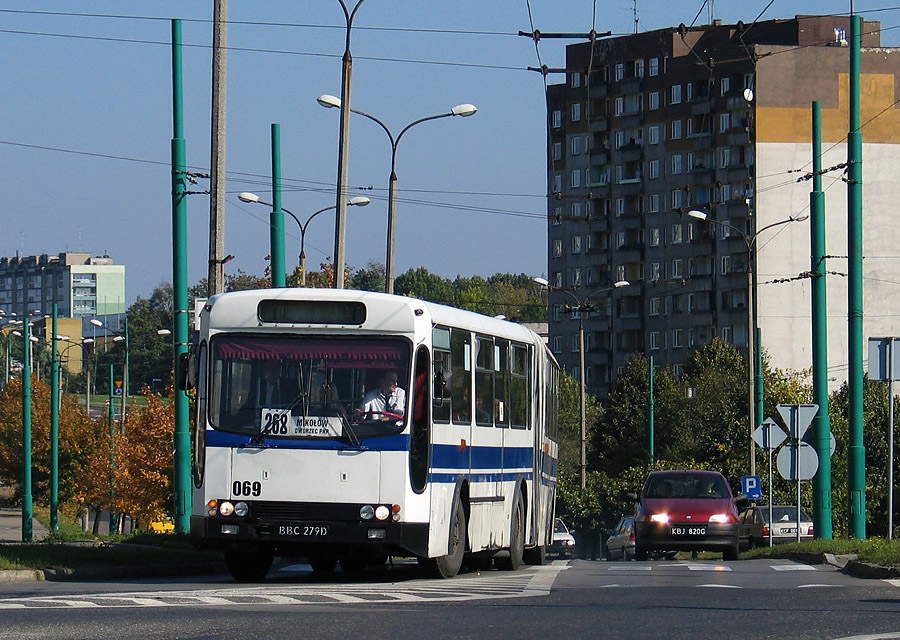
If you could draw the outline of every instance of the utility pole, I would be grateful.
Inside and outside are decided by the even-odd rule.
[[[208,295],[213,295],[224,291],[224,250],[226,177],[226,116],[227,60],[227,0],[214,0],[212,68],[211,147],[209,251],[208,278]]]

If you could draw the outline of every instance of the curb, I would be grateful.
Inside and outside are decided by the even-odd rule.
[[[212,575],[228,572],[224,561],[182,565],[113,566],[109,567],[58,568],[17,570],[0,570],[0,583],[19,583],[53,581],[92,581],[133,578],[188,577],[198,575]]]

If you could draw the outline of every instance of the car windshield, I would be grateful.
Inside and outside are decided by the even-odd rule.
[[[711,474],[676,473],[678,474],[664,474],[655,476],[650,479],[644,493],[645,497],[654,499],[669,498],[713,498],[718,499],[731,497],[722,476]]]
[[[401,433],[406,422],[410,348],[407,342],[396,339],[350,339],[285,336],[257,336],[221,334],[212,338],[209,389],[209,420],[214,429],[253,436],[292,438],[346,438],[356,443],[361,438]]]
[[[554,533],[568,533],[568,529],[561,519],[556,519]]]
[[[793,506],[772,506],[773,522],[796,522],[797,507]],[[763,519],[768,522],[769,511],[768,506],[762,506],[761,509],[763,515]],[[801,521],[811,521],[811,519],[805,512],[801,510]]]

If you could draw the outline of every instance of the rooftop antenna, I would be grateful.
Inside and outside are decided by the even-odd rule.
[[[637,34],[639,29],[639,20],[638,13],[637,0],[633,0],[633,13],[634,29],[634,33]]]
[[[708,2],[709,20],[709,24],[712,25],[715,19],[715,0],[709,0]]]

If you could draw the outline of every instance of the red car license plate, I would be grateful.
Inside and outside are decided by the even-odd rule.
[[[694,537],[705,536],[706,532],[706,526],[688,525],[676,525],[671,527],[671,533],[673,536],[684,537]]]

